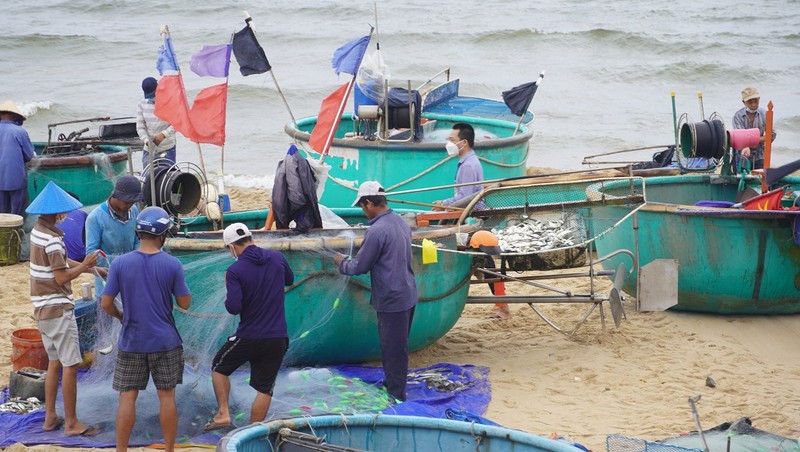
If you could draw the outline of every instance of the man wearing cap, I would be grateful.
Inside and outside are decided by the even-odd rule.
[[[218,410],[212,419],[205,425],[204,430],[208,431],[232,426],[229,409],[230,375],[245,363],[250,363],[250,386],[256,390],[256,396],[251,406],[250,423],[264,421],[270,405],[276,379],[289,343],[284,304],[285,300],[284,287],[294,284],[294,275],[284,255],[280,252],[261,248],[253,243],[252,234],[243,223],[233,223],[224,230],[223,241],[236,261],[228,269],[225,276],[227,294],[225,302],[226,310],[233,315],[240,315],[239,324],[235,332],[220,349],[212,361],[212,379]]]
[[[96,265],[97,253],[88,254],[82,262],[75,262],[67,257],[62,231],[54,225],[68,212],[81,207],[83,205],[51,181],[25,210],[30,214],[39,214],[30,236],[30,274],[31,298],[34,308],[33,316],[41,334],[43,344],[49,359],[45,384],[45,416],[42,430],[53,431],[64,425],[64,431],[67,436],[93,436],[100,432],[98,428],[88,426],[78,420],[76,410],[78,365],[82,362],[77,325],[75,317],[71,282],[82,273],[88,272]],[[60,374],[63,392],[64,418],[57,416],[56,405]]]
[[[142,199],[142,185],[138,178],[128,175],[123,175],[117,180],[114,190],[109,198],[90,213],[86,221],[86,253],[101,249],[109,259],[135,250],[139,244],[139,240],[135,232],[136,220],[140,209],[134,204]]]
[[[348,275],[370,273],[371,289],[370,305],[377,311],[378,328],[385,379],[384,384],[389,395],[400,401],[406,401],[406,387],[408,368],[408,338],[415,309],[418,299],[415,277],[412,267],[411,229],[402,218],[388,207],[384,189],[378,182],[368,181],[360,185],[354,206],[360,206],[369,220],[369,227],[357,255],[352,258],[339,254],[334,258],[341,274]]]
[[[144,144],[142,164],[143,168],[149,165],[149,152],[151,148],[155,150],[154,158],[164,158],[173,163],[176,161],[176,148],[175,129],[169,124],[155,115],[155,98],[158,81],[152,77],[147,77],[142,82],[142,88],[144,96],[137,105],[136,115],[137,133]]]
[[[170,217],[163,208],[152,206],[144,209],[135,221],[137,234],[140,239],[138,249],[119,257],[111,263],[107,284],[103,290],[101,304],[105,312],[119,320],[122,325],[119,336],[112,387],[119,392],[119,403],[116,419],[116,451],[126,451],[136,418],[136,401],[140,390],[145,390],[151,377],[156,388],[159,401],[159,417],[166,452],[173,452],[177,435],[178,415],[175,393],[177,385],[182,383],[184,364],[182,339],[176,327],[173,312],[173,297],[180,308],[188,310],[191,304],[191,294],[185,280],[185,274],[180,261],[162,250],[170,224]],[[118,294],[122,294],[122,310],[114,301]]]
[[[27,168],[26,163],[34,157],[34,147],[26,130],[22,128],[22,124],[26,118],[13,101],[8,100],[0,104],[0,213],[7,213],[24,216],[27,202]]]
[[[742,90],[742,102],[745,106],[737,111],[733,117],[733,129],[746,129],[759,128],[761,136],[760,142],[757,148],[753,149],[746,147],[742,149],[742,156],[750,159],[753,164],[751,169],[762,169],[764,164],[764,152],[766,137],[766,112],[763,108],[759,108],[760,95],[758,89],[754,87],[748,87]],[[773,142],[776,137],[776,132],[773,127],[771,139]]]

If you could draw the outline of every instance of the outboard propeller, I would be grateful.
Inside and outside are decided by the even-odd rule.
[[[626,270],[624,263],[620,263],[616,271],[613,286],[610,292],[609,299],[610,310],[616,327],[619,327],[623,316],[625,316],[624,309],[622,304],[623,298],[621,291],[624,282]]]

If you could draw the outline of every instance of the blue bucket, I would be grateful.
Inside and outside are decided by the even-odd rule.
[[[74,312],[78,329],[80,348],[81,354],[89,351],[94,347],[97,337],[97,300],[86,300],[82,299],[77,301],[76,300]]]

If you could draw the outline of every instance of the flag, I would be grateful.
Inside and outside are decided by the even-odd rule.
[[[332,60],[332,65],[337,75],[343,72],[356,75],[358,69],[368,46],[371,37],[368,35],[353,40],[338,48],[334,53]]]
[[[160,46],[157,60],[156,67],[160,75],[164,75],[165,71],[179,71],[179,68],[175,54],[172,46],[171,37],[165,37],[164,43]]]
[[[250,26],[248,25],[241,30],[235,33],[232,42],[232,49],[235,57],[240,67],[240,71],[243,76],[255,74],[260,74],[269,71],[271,68],[264,51],[258,42],[254,33]]]
[[[502,96],[505,103],[514,114],[521,117],[521,116],[525,115],[537,90],[538,86],[537,82],[530,82],[515,87],[509,90],[502,92]]]
[[[191,139],[195,134],[194,128],[189,113],[189,108],[181,75],[177,74],[174,75],[165,75],[160,79],[156,90],[155,111],[155,115],[168,123],[187,138]]]
[[[314,149],[324,155],[326,154],[333,140],[337,128],[353,82],[352,80],[336,90],[323,100],[317,117],[317,121],[309,140],[309,145]]]
[[[781,201],[784,194],[784,188],[779,188],[760,195],[743,202],[742,204],[745,210],[781,210]]]
[[[191,57],[190,68],[194,73],[200,76],[227,77],[229,72],[231,45],[227,44],[221,45],[205,46]]]
[[[208,143],[223,147],[225,140],[226,108],[227,96],[227,83],[223,83],[205,88],[198,93],[194,100],[190,113],[191,122],[193,126],[195,134],[193,137],[186,137],[197,143]]]

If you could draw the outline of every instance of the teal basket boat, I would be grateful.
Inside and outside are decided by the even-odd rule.
[[[281,420],[255,424],[235,430],[224,437],[217,446],[217,452],[313,451],[386,451],[397,450],[423,452],[479,451],[484,452],[572,452],[584,450],[571,445],[520,431],[501,427],[443,419],[408,416],[378,415],[331,415]]]

